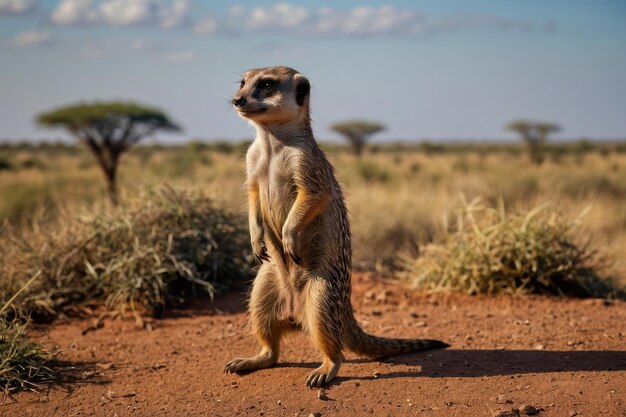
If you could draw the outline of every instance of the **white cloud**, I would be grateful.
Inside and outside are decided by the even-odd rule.
[[[426,20],[424,15],[413,10],[406,10],[398,9],[393,6],[369,7],[357,7],[345,12],[326,8],[318,11],[314,25],[307,30],[313,33],[326,34],[363,35],[390,34],[409,34],[423,31]]]
[[[10,44],[15,47],[26,47],[39,45],[47,43],[50,39],[50,35],[48,32],[36,31],[25,31],[15,36],[15,37],[10,40]]]
[[[321,8],[316,11],[312,11],[303,6],[293,5],[286,3],[279,3],[272,6],[264,7],[256,7],[248,10],[240,6],[234,6],[230,9],[231,23],[235,29],[242,24],[248,31],[283,31],[313,35],[365,35],[388,34],[417,33],[424,29],[425,16],[413,10],[399,9],[393,6],[369,7],[370,6],[356,7],[347,11],[338,10],[330,8]]]
[[[219,26],[217,20],[211,16],[206,16],[195,24],[193,27],[193,32],[197,34],[211,34],[217,31]]]
[[[296,29],[305,23],[310,18],[310,12],[303,6],[291,5],[287,3],[279,3],[269,7],[256,7],[250,10],[246,17],[245,26],[251,30],[274,29]],[[242,12],[240,10],[231,8],[231,12]]]
[[[172,4],[170,8],[164,8],[161,13],[162,14],[161,21],[161,26],[165,29],[171,29],[179,27],[186,26],[189,22],[189,11],[190,7],[187,0],[173,0]]]
[[[427,32],[449,31],[487,27],[498,29],[509,29],[528,30],[531,26],[529,22],[504,18],[493,15],[457,15],[434,19],[414,9],[404,9],[389,5],[376,7],[368,6],[360,6],[347,10],[340,10],[327,7],[312,10],[302,6],[285,3],[278,3],[271,6],[246,9],[242,6],[234,6],[230,8],[230,16],[229,29],[252,32],[281,32],[313,36],[357,36],[410,35]]]
[[[58,25],[67,25],[86,24],[95,22],[98,18],[96,11],[92,10],[92,0],[62,0],[53,11],[50,16],[52,22]]]
[[[100,24],[114,26],[130,26],[144,24],[160,24],[161,28],[168,29],[183,26],[189,23],[189,5],[188,0],[173,0],[168,3],[155,0],[104,0],[95,4],[93,0],[61,0],[50,16],[52,22],[58,25],[75,25]]]
[[[189,0],[61,0],[51,14],[51,20],[58,25],[81,25],[95,24],[115,26],[126,26],[149,24],[166,30],[183,27],[190,28],[195,34],[226,34],[235,35],[261,32],[282,33],[306,36],[410,36],[421,33],[449,32],[487,28],[498,30],[516,30],[527,31],[532,29],[530,22],[491,15],[456,14],[433,17],[409,8],[400,8],[392,5],[376,6],[360,6],[345,10],[324,7],[315,9],[283,2],[267,6],[247,7],[236,5],[230,7],[228,17],[221,21],[210,15],[194,22],[190,14],[191,4]],[[0,0],[0,2],[32,2],[36,0]]]
[[[191,61],[195,58],[195,54],[192,50],[189,50],[185,51],[175,52],[166,56],[165,59],[170,62],[184,62]]]
[[[35,9],[37,5],[37,0],[0,0],[0,15],[7,15],[22,14],[27,13]]]
[[[158,12],[158,6],[150,0],[107,0],[100,4],[98,10],[98,14],[102,22],[115,26],[126,26],[147,23],[155,20]]]

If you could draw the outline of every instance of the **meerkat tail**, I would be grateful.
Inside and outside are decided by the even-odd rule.
[[[361,354],[373,358],[379,358],[420,351],[446,348],[450,346],[442,341],[423,339],[408,339],[386,338],[369,334],[363,331],[352,314],[349,315],[346,325],[345,339],[344,342],[347,348],[358,354]]]

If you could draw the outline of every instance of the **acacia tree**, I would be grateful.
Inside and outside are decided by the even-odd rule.
[[[548,134],[557,132],[562,129],[557,124],[546,122],[534,122],[519,120],[511,123],[506,128],[520,134],[524,142],[526,143],[531,161],[536,164],[541,164],[543,161],[543,148],[547,140]]]
[[[360,157],[370,136],[384,130],[385,126],[376,122],[364,120],[349,120],[331,125],[331,129],[343,135],[347,140],[352,148],[354,154]]]
[[[180,127],[171,121],[166,114],[155,108],[130,102],[98,102],[90,104],[83,103],[67,106],[37,115],[36,121],[39,125],[47,127],[60,127],[65,129],[74,136],[92,152],[104,174],[107,185],[107,190],[112,204],[116,205],[118,201],[116,180],[119,161],[122,154],[139,141],[159,130],[170,131],[181,131]]]

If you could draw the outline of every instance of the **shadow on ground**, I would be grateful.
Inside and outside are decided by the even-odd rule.
[[[367,380],[397,378],[405,378],[480,377],[559,372],[610,371],[626,371],[626,351],[547,351],[525,350],[441,350],[401,356],[388,359],[381,362],[393,365],[403,365],[416,368],[415,370],[381,373],[374,376],[342,376],[335,379],[330,385],[338,385],[344,382],[354,380]],[[276,367],[291,367],[316,368],[319,363],[279,363]],[[345,361],[349,364],[360,364],[368,361],[361,359]]]
[[[208,298],[202,298],[192,299],[181,305],[175,308],[171,307],[167,308],[164,313],[162,318],[172,319],[204,315],[226,314],[227,315],[241,313],[247,311],[247,290],[233,291],[217,295],[212,301]]]

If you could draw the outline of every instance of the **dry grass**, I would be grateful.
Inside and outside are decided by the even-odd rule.
[[[28,389],[33,390],[39,390],[45,384],[55,380],[55,373],[50,364],[54,356],[40,345],[29,340],[27,333],[27,323],[16,320],[9,321],[4,318],[0,318],[0,391],[8,394],[13,391]]]
[[[10,321],[5,314],[18,295],[28,288],[39,276],[39,274],[34,276],[24,284],[21,289],[5,302],[0,311],[0,390],[9,396],[12,391],[27,389],[39,390],[43,384],[51,382],[55,379],[55,371],[48,365],[52,358],[51,354],[39,344],[30,341],[27,335],[27,322],[15,318]]]
[[[397,274],[400,279],[404,279],[421,288],[442,291],[464,291],[470,294],[494,294],[498,293],[521,294],[547,294],[580,297],[612,297],[625,295],[615,288],[611,279],[600,274],[607,269],[596,250],[591,249],[588,242],[576,242],[572,231],[580,224],[581,217],[568,222],[557,212],[546,206],[540,206],[526,213],[507,214],[502,201],[497,208],[485,206],[477,199],[470,203],[464,202],[456,217],[456,232],[446,234],[441,243],[426,245],[418,257],[405,257],[403,270]]]
[[[244,219],[227,211],[199,193],[177,192],[168,187],[142,193],[137,199],[128,202],[124,210],[91,214],[81,217],[64,217],[26,232],[7,227],[0,239],[0,269],[2,294],[11,294],[30,277],[37,274],[42,276],[19,296],[14,304],[17,315],[27,313],[36,318],[53,316],[61,312],[68,314],[80,312],[79,306],[101,299],[108,308],[147,310],[158,316],[166,305],[172,305],[201,294],[212,296],[217,289],[224,289],[244,279],[249,271],[248,237]]]
[[[451,219],[460,193],[471,199],[479,197],[492,206],[502,197],[509,212],[524,212],[547,202],[556,207],[567,218],[574,217],[587,207],[592,208],[579,226],[579,233],[591,236],[595,244],[605,248],[607,258],[616,262],[616,277],[626,284],[626,265],[618,264],[626,250],[626,211],[622,209],[626,186],[626,154],[622,145],[577,146],[555,146],[549,149],[549,155],[541,166],[532,165],[519,147],[504,145],[443,146],[428,144],[414,147],[376,146],[360,160],[338,146],[325,146],[345,190],[352,221],[355,267],[390,274],[396,269],[398,252],[417,253],[418,247],[435,241],[446,233],[445,218]],[[120,173],[122,200],[133,200],[146,187],[154,187],[167,182],[177,190],[200,191],[233,212],[243,213],[245,205],[243,154],[246,146],[210,145],[192,143],[187,146],[172,148],[153,147],[136,147],[122,162]],[[0,195],[12,196],[0,201],[0,217],[10,217],[14,224],[26,221],[45,207],[46,217],[56,217],[55,213],[78,212],[92,209],[94,203],[103,205],[102,179],[90,155],[80,148],[52,149],[19,151],[17,156],[8,158],[14,166],[21,166],[23,160],[38,159],[46,170],[31,168],[0,172]],[[31,192],[15,192],[20,188]]]

